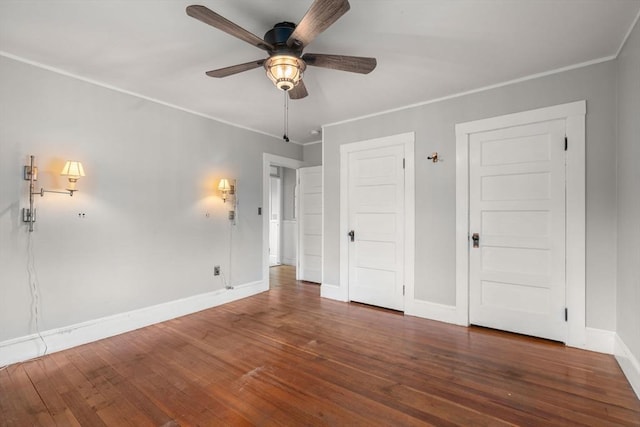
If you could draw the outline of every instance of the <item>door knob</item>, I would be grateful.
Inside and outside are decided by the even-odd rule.
[[[475,248],[479,248],[479,242],[480,238],[478,233],[473,233],[472,235],[473,247]]]
[[[353,242],[354,240],[355,234],[354,230],[352,230],[348,232],[348,236],[350,237],[350,241]]]

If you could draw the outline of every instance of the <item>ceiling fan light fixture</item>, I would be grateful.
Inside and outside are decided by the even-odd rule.
[[[306,66],[305,62],[299,58],[289,55],[274,55],[265,61],[264,66],[267,75],[278,88],[282,90],[287,91],[291,89],[302,79]]]

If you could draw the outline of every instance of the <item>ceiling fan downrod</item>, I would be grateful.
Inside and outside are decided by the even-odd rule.
[[[284,91],[284,125],[284,129],[283,140],[286,142],[290,142],[290,140],[288,136],[288,102],[289,98],[287,93],[288,92]]]

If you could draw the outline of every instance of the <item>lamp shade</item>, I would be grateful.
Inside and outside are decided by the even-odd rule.
[[[64,167],[61,173],[62,176],[66,176],[77,179],[77,178],[85,176],[85,173],[81,162],[77,161],[72,161],[70,160],[66,162]]]
[[[224,178],[220,180],[218,187],[219,190],[225,192],[229,192],[231,189],[230,183],[229,183],[228,179],[224,179]]]

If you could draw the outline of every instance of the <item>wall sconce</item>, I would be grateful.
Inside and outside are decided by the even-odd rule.
[[[236,181],[224,178],[219,181],[218,189],[221,193],[222,200],[225,204],[229,198],[232,204],[229,213],[229,219],[235,223],[236,192]]]
[[[234,195],[235,193],[235,189],[233,185],[231,185],[228,179],[222,178],[224,179],[221,179],[218,186],[218,190],[221,192],[223,201],[225,204],[228,197],[229,199],[229,195]]]
[[[39,192],[34,191],[35,187],[34,183],[37,181],[38,170],[35,164],[35,157],[31,155],[29,165],[24,166],[24,173],[23,178],[30,182],[29,189],[29,208],[23,208],[23,222],[29,223],[29,231],[33,233],[33,224],[36,219],[36,212],[34,206],[34,195],[38,194],[42,197],[46,193],[52,193],[69,194],[71,197],[76,190],[76,186],[77,180],[81,177],[85,176],[84,170],[81,162],[75,161],[67,161],[61,173],[61,176],[67,176],[69,183],[65,191],[49,190],[41,188]]]

